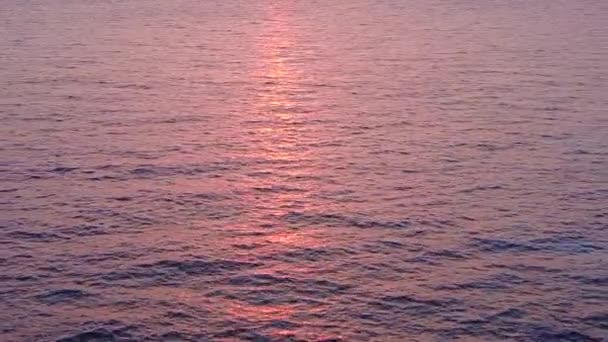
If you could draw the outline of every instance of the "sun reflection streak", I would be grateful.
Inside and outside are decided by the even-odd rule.
[[[291,23],[290,13],[282,7],[272,3],[267,9],[269,19],[265,21],[257,40],[256,66],[252,72],[252,77],[258,84],[252,98],[253,130],[248,133],[251,138],[247,156],[252,160],[253,176],[246,179],[252,207],[249,217],[249,225],[243,228],[264,233],[260,235],[244,235],[238,240],[239,245],[257,247],[241,251],[245,257],[265,258],[265,266],[251,271],[250,276],[271,276],[289,280],[286,284],[310,277],[316,271],[309,265],[294,265],[271,261],[276,257],[287,256],[289,252],[316,248],[324,243],[313,229],[301,230],[292,229],[282,218],[294,211],[305,211],[310,203],[311,183],[298,178],[304,174],[310,160],[306,146],[305,108],[307,104],[300,94],[307,92],[300,58],[302,53],[296,41],[297,33]],[[228,302],[223,311],[228,315],[244,321],[267,322],[289,321],[300,313],[297,304],[275,303],[271,299],[263,303],[252,303],[235,300]],[[287,335],[294,332],[292,327],[273,328],[272,333],[276,335]]]
[[[303,161],[307,159],[302,134],[304,129],[298,119],[298,108],[302,106],[302,101],[296,95],[302,91],[302,71],[296,57],[302,52],[297,49],[293,27],[290,23],[291,18],[282,6],[271,4],[267,8],[269,20],[264,22],[264,27],[257,41],[258,66],[253,72],[252,78],[260,82],[259,91],[254,94],[255,119],[257,124],[252,134],[255,138],[250,150],[253,157],[263,162],[270,176],[258,179],[254,188],[273,187],[279,191],[266,193],[266,207],[275,211],[288,213],[281,208],[287,208],[303,197],[308,189],[291,189],[289,178],[303,167]]]

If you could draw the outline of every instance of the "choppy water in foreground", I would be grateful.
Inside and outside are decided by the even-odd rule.
[[[608,5],[607,1],[357,0],[98,1],[86,0],[28,1],[0,0],[0,201],[0,341],[12,341],[605,341],[608,334]]]

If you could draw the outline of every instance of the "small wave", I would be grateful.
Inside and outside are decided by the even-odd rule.
[[[425,317],[432,316],[444,311],[454,309],[454,306],[458,305],[460,301],[453,299],[432,299],[420,298],[410,295],[395,295],[393,296],[384,296],[379,300],[375,300],[369,303],[370,307],[375,309],[375,315],[386,316],[384,319],[388,319],[392,316],[401,316],[403,315]]]
[[[55,168],[50,170],[50,172],[55,173],[64,174],[80,169],[77,167],[57,167]]]
[[[582,319],[586,322],[592,325],[602,329],[608,330],[608,312],[606,313],[602,313],[590,315]]]
[[[279,277],[268,274],[259,274],[255,275],[245,275],[233,277],[227,280],[229,285],[240,286],[271,286],[281,284],[291,284],[295,283],[295,280],[287,277]]]
[[[519,319],[523,318],[527,316],[527,312],[524,311],[516,308],[510,308],[503,311],[497,313],[489,317],[490,320],[495,319]]]
[[[470,246],[481,251],[486,252],[500,253],[501,252],[529,252],[536,251],[539,249],[537,247],[521,242],[510,241],[499,239],[474,238]]]
[[[498,290],[502,291],[503,290],[509,289],[515,286],[525,284],[527,281],[515,275],[502,273],[487,278],[470,281],[462,283],[437,285],[432,287],[433,289],[440,290],[483,290],[487,291]]]
[[[513,241],[501,239],[478,238],[474,238],[470,246],[482,251],[498,253],[503,252],[546,252],[572,254],[585,254],[603,250],[603,248],[589,241],[584,237],[576,236],[554,236],[545,238],[535,239],[527,241]]]
[[[556,331],[548,329],[541,329],[541,331],[535,333],[535,340],[539,341],[548,342],[602,342],[602,340],[597,338],[592,337],[583,333],[576,331],[569,330],[561,331]]]
[[[451,305],[456,302],[453,300],[447,300],[425,299],[418,298],[408,295],[402,295],[398,296],[386,296],[382,298],[383,302],[393,305],[409,305],[413,304],[434,307],[443,307]]]
[[[470,188],[465,189],[460,191],[462,193],[472,193],[480,191],[495,190],[503,189],[503,187],[499,185],[479,185],[481,186],[477,186]]]
[[[72,301],[81,299],[92,296],[91,294],[81,290],[73,289],[61,289],[47,292],[36,296],[36,298],[42,302],[49,304],[55,304],[68,301]]]
[[[220,172],[228,171],[237,166],[221,163],[207,164],[209,165],[199,164],[192,164],[174,165],[166,166],[145,164],[143,165],[139,165],[127,171],[127,173],[138,178],[150,178],[171,176],[172,177],[179,175],[192,176],[203,174],[215,173]]]
[[[354,251],[344,248],[333,248],[324,247],[320,248],[296,248],[287,250],[281,253],[273,254],[267,258],[277,260],[279,260],[294,263],[302,262],[303,260],[316,262],[326,260],[332,260],[336,258],[344,258],[356,253]]]
[[[410,222],[406,220],[395,221],[383,220],[376,220],[360,216],[347,216],[336,214],[290,212],[282,217],[282,219],[288,222],[298,224],[307,224],[324,225],[333,227],[338,226],[347,226],[361,228],[376,228],[399,229],[410,227]]]
[[[215,338],[222,339],[233,338],[237,338],[242,341],[267,342],[271,342],[274,340],[270,336],[266,336],[257,332],[253,329],[239,328],[235,328],[231,329],[228,329],[214,335]]]
[[[572,278],[578,281],[583,284],[590,285],[595,285],[608,286],[608,276],[574,276]]]
[[[57,342],[102,342],[117,341],[117,336],[113,332],[107,329],[103,328],[94,329],[94,330],[77,333],[71,336],[66,337],[58,339]]]
[[[112,321],[102,323],[92,322],[87,322],[81,331],[69,334],[56,340],[56,342],[122,342],[141,341],[145,336],[137,336],[138,327],[130,325],[126,325],[121,322],[112,320]],[[149,340],[146,337],[145,340]]]
[[[244,285],[261,287],[266,286],[287,286],[294,289],[296,292],[312,294],[313,297],[324,296],[328,296],[333,294],[340,293],[352,288],[352,286],[347,284],[343,284],[323,279],[298,279],[290,277],[277,276],[268,274],[258,274],[256,275],[252,275],[238,276],[228,279],[228,284],[240,286]]]
[[[193,259],[189,260],[162,260],[154,263],[142,264],[131,267],[125,270],[112,271],[99,276],[99,279],[111,286],[116,284],[140,286],[146,283],[148,286],[159,285],[176,284],[177,282],[186,278],[194,277],[215,275],[245,269],[250,269],[259,266],[258,264],[226,260],[214,260]],[[95,285],[104,285],[104,283],[96,282]]]
[[[14,239],[30,241],[37,242],[51,242],[63,240],[68,240],[71,238],[60,235],[52,233],[36,232],[18,231],[14,231],[6,234],[9,237]]]

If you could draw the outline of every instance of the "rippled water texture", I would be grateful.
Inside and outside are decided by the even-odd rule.
[[[0,0],[0,201],[0,341],[8,341],[503,341],[605,341],[608,331],[608,2],[604,0],[429,0],[207,0],[106,0]]]

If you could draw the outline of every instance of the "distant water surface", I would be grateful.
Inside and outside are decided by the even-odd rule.
[[[426,0],[256,0],[128,0],[0,0],[0,341],[50,341],[607,341],[608,329],[608,0]]]

